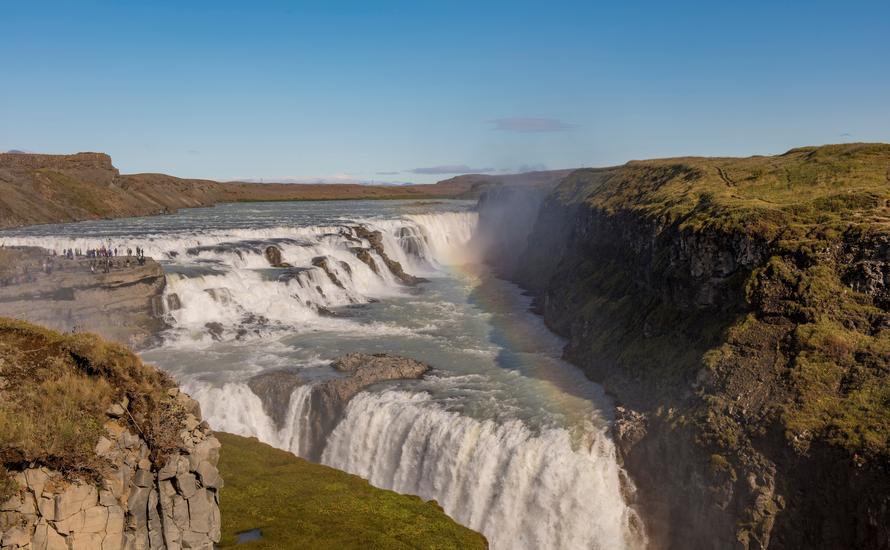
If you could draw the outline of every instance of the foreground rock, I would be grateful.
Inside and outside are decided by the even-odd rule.
[[[148,549],[211,548],[220,535],[218,491],[223,485],[217,467],[219,443],[201,417],[198,403],[178,391],[170,377],[146,364],[124,347],[87,334],[67,335],[24,322],[0,317],[0,503],[0,547],[4,549]]]
[[[219,539],[221,524],[218,493],[223,484],[217,468],[220,444],[200,417],[198,404],[177,390],[171,390],[170,398],[185,411],[189,411],[180,427],[179,446],[160,469],[152,464],[150,448],[144,439],[128,427],[126,419],[126,403],[115,404],[109,411],[104,435],[94,450],[106,463],[105,473],[95,482],[70,480],[61,472],[44,467],[30,467],[14,474],[14,495],[0,505],[0,546],[5,550],[28,548],[35,550],[99,549],[103,550],[200,548],[210,550]]]
[[[335,359],[330,366],[345,376],[317,383],[312,386],[309,401],[309,447],[307,458],[317,461],[320,457],[327,437],[340,420],[350,399],[365,388],[380,382],[402,379],[418,379],[430,369],[429,365],[410,358],[388,354],[350,353]],[[252,391],[261,398],[266,412],[280,426],[284,423],[293,391],[304,382],[297,373],[285,370],[277,370],[259,374],[250,379],[248,384]]]
[[[0,529],[2,533],[2,548],[65,549],[100,549],[211,548],[221,535],[217,492],[223,483],[216,469],[219,445],[205,424],[194,425],[196,417],[183,425],[181,448],[160,470],[152,467],[146,442],[113,419],[106,425],[107,437],[101,439],[95,451],[109,462],[109,470],[98,483],[67,481],[61,473],[44,467],[27,469],[13,476],[19,491],[0,507]],[[182,394],[178,399],[184,407],[196,409],[198,404]]]
[[[70,260],[37,248],[0,248],[0,315],[29,321],[64,332],[94,332],[105,338],[135,347],[144,347],[164,326],[163,317],[168,308],[168,298],[164,296],[165,276],[161,265],[148,257],[143,265],[139,265],[135,258],[118,257],[111,259],[112,265],[107,274],[97,260],[82,258]],[[173,294],[173,306],[177,302]]]

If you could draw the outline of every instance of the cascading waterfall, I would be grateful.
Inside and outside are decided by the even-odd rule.
[[[551,428],[535,433],[517,419],[501,423],[482,421],[447,410],[430,399],[429,394],[389,390],[381,393],[362,392],[351,400],[341,421],[329,436],[320,462],[365,478],[376,486],[435,500],[456,520],[486,535],[494,548],[517,549],[564,548],[605,549],[638,548],[646,543],[637,515],[624,501],[621,470],[616,461],[614,445],[605,433],[605,427],[587,426],[580,438],[563,428]],[[302,385],[293,392],[284,425],[280,429],[264,411],[261,400],[245,384],[227,384],[219,389],[199,384],[184,388],[202,404],[203,414],[215,429],[255,437],[277,447],[305,456],[312,437],[309,426],[311,385]]]
[[[439,214],[407,215],[394,219],[365,219],[341,225],[222,230],[168,234],[113,235],[100,238],[85,236],[12,236],[1,239],[8,246],[40,246],[60,252],[67,249],[116,248],[121,255],[128,249],[143,248],[146,254],[164,262],[168,273],[166,293],[177,296],[181,308],[169,311],[170,322],[179,330],[194,335],[205,332],[207,323],[219,324],[234,331],[243,325],[259,323],[304,324],[317,318],[319,312],[350,304],[366,302],[400,294],[404,287],[365,239],[356,236],[355,227],[361,225],[372,231],[380,231],[386,253],[412,273],[439,277],[440,260],[458,258],[461,247],[469,241],[478,219],[474,212],[448,212]],[[270,245],[279,249],[283,260],[290,268],[273,268],[263,253]],[[364,261],[357,252],[364,249],[370,261]],[[317,259],[325,259],[325,269],[315,265]]]
[[[214,429],[250,436],[305,457],[314,441],[325,441],[321,462],[367,478],[373,485],[437,500],[454,519],[485,534],[494,549],[539,549],[640,548],[647,544],[640,523],[622,495],[632,487],[624,481],[596,398],[577,388],[587,381],[554,382],[547,369],[576,374],[572,367],[558,363],[559,344],[538,322],[513,330],[509,324],[523,322],[528,302],[507,303],[483,291],[476,276],[458,266],[475,260],[469,246],[478,220],[473,211],[406,212],[395,215],[350,217],[345,203],[330,203],[323,218],[304,205],[232,206],[157,219],[153,218],[118,229],[115,222],[103,222],[101,235],[76,230],[0,236],[2,244],[86,249],[103,245],[124,249],[138,246],[162,262],[167,275],[167,294],[177,298],[167,314],[172,326],[161,346],[142,355],[176,375],[186,391],[200,402],[203,414]],[[410,355],[433,364],[438,372],[419,381],[386,383],[355,395],[330,433],[313,434],[312,388],[315,378],[335,376],[326,365],[335,354],[368,348]],[[292,392],[284,413],[271,416],[262,399],[245,382],[254,375],[275,368],[295,369],[302,381]],[[249,209],[266,227],[227,227],[218,212]],[[433,280],[410,292],[382,255],[400,264],[405,272]],[[265,252],[275,246],[284,265],[272,266]],[[363,236],[379,230],[382,252]],[[281,225],[289,215],[295,219],[294,226]],[[256,338],[241,336],[247,329],[255,330]],[[508,325],[493,326],[499,315]]]
[[[428,403],[426,395],[389,391],[379,394],[361,393],[350,402],[345,417],[330,436],[321,462],[357,474],[384,488],[437,500],[453,518],[487,535],[495,548],[628,548],[639,542],[633,529],[635,517],[621,497],[620,477],[613,446],[601,430],[588,433],[592,439],[576,450],[567,429],[549,429],[536,436],[518,419],[501,424],[469,418]]]
[[[303,385],[295,389],[290,399],[283,426],[279,428],[271,417],[265,413],[260,399],[245,384],[231,383],[216,387],[201,383],[186,384],[182,388],[202,405],[202,416],[218,430],[256,438],[268,444],[293,453],[299,456],[306,456],[311,440],[311,431],[308,423],[311,392],[311,385]]]

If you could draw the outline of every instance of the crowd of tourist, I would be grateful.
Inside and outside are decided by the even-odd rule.
[[[85,258],[89,260],[88,264],[90,271],[94,273],[98,271],[106,273],[117,267],[129,267],[133,265],[144,265],[145,261],[144,249],[138,246],[134,249],[129,247],[125,249],[116,247],[102,245],[96,248],[83,249],[79,248],[67,248],[62,250],[61,255],[53,249],[52,256],[59,256],[71,260]],[[44,269],[47,269],[47,265],[44,261]]]
[[[125,250],[116,247],[104,246],[96,248],[85,249],[75,248],[67,248],[62,251],[62,256],[71,259],[82,257],[91,258],[114,258],[119,256],[119,252],[123,253]],[[137,246],[135,249],[135,257],[144,259],[144,249]],[[125,252],[127,257],[132,257],[134,249],[127,247]],[[58,255],[54,249],[53,256]]]

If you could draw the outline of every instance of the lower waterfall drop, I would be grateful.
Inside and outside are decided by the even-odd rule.
[[[535,436],[518,419],[499,425],[491,421],[480,421],[430,405],[424,395],[388,390],[380,394],[361,393],[352,400],[343,419],[329,438],[321,462],[369,479],[374,485],[438,501],[450,516],[488,536],[493,548],[516,549],[561,548],[635,548],[644,545],[633,510],[624,503],[614,446],[601,429],[591,434],[584,448],[574,448],[568,430],[552,429]]]

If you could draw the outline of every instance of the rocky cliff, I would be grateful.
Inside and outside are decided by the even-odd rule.
[[[536,304],[552,329],[568,338],[565,356],[615,395],[620,405],[614,431],[623,461],[638,490],[638,502],[655,545],[674,548],[886,548],[890,543],[890,316],[887,294],[890,266],[890,145],[857,144],[797,149],[780,156],[739,159],[686,158],[636,162],[616,168],[575,171],[543,200],[521,261],[509,273],[537,294]]]
[[[0,315],[31,321],[64,332],[93,332],[105,338],[139,348],[148,345],[164,325],[163,316],[176,302],[175,297],[164,297],[165,275],[161,266],[149,257],[141,264],[134,258],[119,257],[110,259],[106,268],[104,259],[68,259],[37,248],[0,248]]]
[[[151,451],[146,441],[119,419],[126,414],[125,402],[114,405],[108,412],[105,431],[94,450],[97,456],[107,462],[107,469],[96,479],[70,481],[63,472],[42,466],[29,467],[14,474],[12,496],[0,505],[0,544],[3,549],[30,548],[34,550],[103,549],[144,549],[213,548],[213,542],[219,540],[221,523],[217,492],[223,483],[216,468],[220,445],[205,423],[201,422],[197,403],[173,389],[170,395],[182,409],[194,411],[181,423],[181,448],[158,469],[150,459]]]
[[[195,548],[211,549],[220,536],[218,492],[223,482],[216,468],[220,444],[200,416],[199,404],[177,390],[166,376],[142,363],[124,348],[107,344],[91,336],[65,336],[24,323],[3,320],[0,330],[0,548],[6,550],[25,548],[33,550]]]

